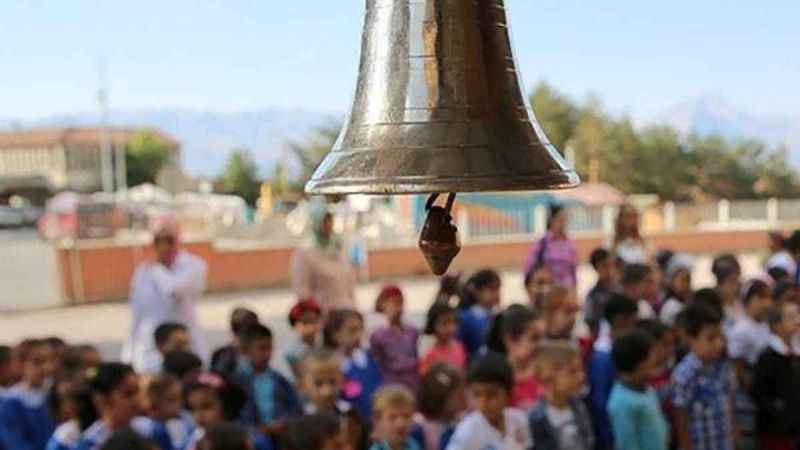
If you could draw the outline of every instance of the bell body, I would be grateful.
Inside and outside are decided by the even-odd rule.
[[[305,188],[310,194],[389,194],[557,189],[577,186],[579,178],[544,135],[527,101],[515,64],[503,0],[367,0],[359,75],[352,109],[336,143]]]

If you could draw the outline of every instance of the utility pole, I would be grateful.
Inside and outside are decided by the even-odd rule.
[[[108,98],[105,61],[101,60],[99,65],[98,78],[98,89],[97,98],[100,109],[101,115],[100,152],[102,191],[110,193],[114,191],[114,177],[113,158],[111,136],[111,132],[109,124],[108,103]]]

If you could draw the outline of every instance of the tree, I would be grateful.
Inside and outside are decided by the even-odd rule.
[[[229,158],[223,173],[220,178],[223,190],[227,193],[237,195],[243,198],[249,205],[253,206],[258,198],[260,193],[260,183],[258,173],[258,168],[255,163],[252,153],[246,149],[238,148],[233,150]]]
[[[170,160],[170,149],[169,144],[160,139],[156,134],[148,130],[142,130],[135,133],[127,144],[125,152],[127,182],[128,186],[135,186],[144,183],[155,183],[157,175],[161,170]]]
[[[300,172],[298,181],[300,185],[304,185],[312,176],[317,167],[332,148],[337,138],[341,127],[333,124],[330,124],[317,128],[311,136],[301,143],[295,142],[289,143],[289,149],[299,166]]]
[[[579,110],[568,97],[558,92],[545,82],[541,82],[536,87],[530,99],[536,117],[550,141],[559,151],[564,152],[567,141],[571,138],[578,122]]]

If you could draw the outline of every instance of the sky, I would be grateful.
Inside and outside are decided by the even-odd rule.
[[[356,79],[365,0],[260,0],[190,1],[186,0],[90,1],[6,0],[0,14],[0,118],[30,118],[95,109],[100,66],[105,65],[112,109],[183,108],[201,110],[231,111],[281,107],[336,113],[347,111]],[[596,93],[611,111],[646,118],[699,95],[721,96],[737,107],[760,114],[800,116],[800,56],[800,2],[793,0],[674,0],[667,2],[624,0],[507,0],[517,60],[527,87],[543,79],[577,99]]]

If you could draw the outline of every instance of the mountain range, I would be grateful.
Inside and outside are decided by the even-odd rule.
[[[343,116],[307,110],[270,108],[255,111],[233,112],[218,112],[177,109],[159,109],[114,111],[110,114],[112,126],[147,126],[164,130],[182,143],[184,169],[190,174],[197,176],[213,176],[219,174],[232,148],[243,147],[252,151],[263,175],[267,175],[282,156],[287,143],[302,141],[318,127],[340,123]],[[671,125],[684,135],[695,133],[703,135],[716,133],[730,139],[753,137],[761,139],[774,148],[784,145],[789,149],[789,157],[793,166],[800,168],[800,117],[768,116],[748,113],[731,105],[720,97],[707,96],[685,101],[648,120],[638,123],[642,125],[657,123]],[[53,116],[28,120],[0,119],[0,130],[21,128],[83,126],[96,125],[101,121],[97,112]]]

